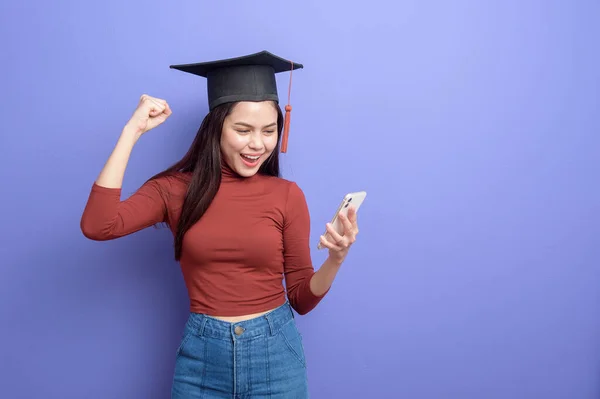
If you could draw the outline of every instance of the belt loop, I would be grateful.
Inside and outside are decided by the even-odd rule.
[[[289,301],[286,301],[284,305],[285,309],[291,314],[291,318],[294,319],[295,319],[296,316],[295,315],[293,309],[290,304]]]
[[[276,333],[275,328],[273,324],[273,322],[271,318],[271,314],[268,314],[264,316],[267,321],[269,326],[271,336],[275,335]]]
[[[205,316],[202,316],[202,317],[199,328],[198,329],[198,333],[201,337],[204,333],[205,326],[208,320],[207,319]]]

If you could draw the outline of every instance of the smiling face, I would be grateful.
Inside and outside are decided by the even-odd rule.
[[[276,148],[278,136],[278,128],[277,124],[278,116],[275,104],[269,101],[261,102],[239,102],[225,119],[223,126],[220,144],[223,157],[228,166],[241,176],[250,177],[257,173],[261,166]]]

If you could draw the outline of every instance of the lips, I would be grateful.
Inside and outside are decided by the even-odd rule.
[[[241,154],[242,158],[249,160],[250,162],[254,162],[257,161],[260,157],[260,155],[253,155],[245,154]]]
[[[253,168],[257,166],[260,162],[261,154],[240,154],[240,157],[244,165],[249,168]]]

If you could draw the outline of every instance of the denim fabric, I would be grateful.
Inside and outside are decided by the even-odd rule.
[[[226,322],[197,313],[191,313],[185,326],[182,340],[176,354],[176,361],[171,399],[216,398],[241,399],[308,399],[306,364],[301,336],[297,328],[291,306],[286,301],[284,305],[262,316],[246,321],[235,323]]]

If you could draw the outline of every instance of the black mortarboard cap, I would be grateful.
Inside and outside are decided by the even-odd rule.
[[[303,65],[282,58],[267,51],[263,51],[256,53],[239,57],[213,61],[188,64],[170,65],[171,68],[207,78],[207,88],[209,109],[211,110],[217,106],[225,103],[241,101],[266,101],[271,100],[279,103],[275,74],[281,72],[290,71],[290,86],[288,92],[288,103],[285,109],[286,111],[284,129],[281,145],[281,152],[286,152],[291,109],[291,105],[289,104],[291,87],[291,72],[296,69],[303,68]]]

